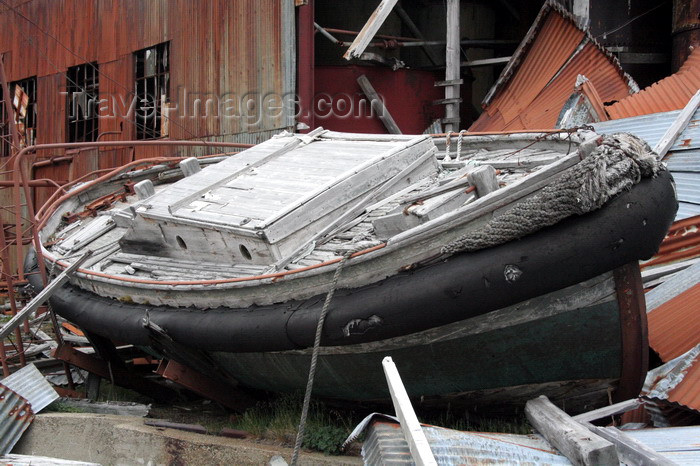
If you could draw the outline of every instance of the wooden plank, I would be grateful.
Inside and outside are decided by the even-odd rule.
[[[378,94],[366,76],[363,74],[356,79],[363,92],[368,97],[371,106],[377,113],[379,118],[389,132],[393,134],[403,134],[399,128]]]
[[[637,408],[644,403],[640,398],[634,398],[591,411],[574,416],[573,419],[579,422],[588,422],[600,419],[629,411]]]
[[[446,11],[446,61],[445,81],[452,81],[460,80],[460,58],[461,54],[460,35],[460,0],[447,0]],[[460,124],[459,120],[460,108],[459,102],[445,104],[445,131],[447,132],[459,130]],[[454,99],[460,97],[460,86],[447,86],[445,89],[445,99]]]
[[[346,60],[350,60],[354,58],[359,58],[363,53],[392,10],[398,0],[382,0],[374,11],[344,55],[343,56]]]
[[[661,160],[672,146],[680,134],[684,131],[694,114],[700,103],[700,90],[698,90],[679,114],[672,124],[667,130],[661,139],[653,149],[653,150],[657,155],[657,159]]]
[[[585,427],[574,420],[563,411],[550,402],[544,395],[526,402],[525,413],[530,423],[555,447],[575,465],[593,465],[598,466],[607,465],[616,466],[620,464],[614,444],[592,433]]]
[[[434,220],[421,225],[412,230],[401,233],[389,239],[389,245],[396,247],[406,242],[414,241],[420,236],[429,234],[433,235],[456,226],[465,224],[477,218],[495,211],[500,208],[506,206],[534,192],[551,183],[557,175],[579,162],[589,155],[600,142],[600,137],[582,142],[577,151],[566,156],[558,161],[535,172],[491,194],[461,208],[457,209]]]
[[[511,58],[511,56],[507,56],[505,57],[500,57],[483,59],[467,61],[462,62],[460,66],[468,67],[472,67],[491,66],[499,64],[507,63]]]
[[[338,227],[343,225],[361,213],[367,206],[376,201],[378,197],[389,191],[397,185],[403,182],[405,178],[417,171],[422,172],[417,176],[420,178],[430,175],[431,171],[426,171],[426,166],[431,167],[427,163],[429,159],[434,158],[436,149],[433,147],[402,170],[397,174],[366,194],[361,200],[351,207],[339,217],[310,238],[303,244],[298,247],[290,254],[275,264],[275,268],[278,270],[286,266],[297,255],[306,248],[313,242],[320,238],[331,235]]]
[[[434,85],[436,87],[443,87],[459,85],[463,84],[463,79],[447,79],[449,80],[439,81],[435,82]]]
[[[480,198],[499,189],[499,183],[497,178],[495,169],[490,165],[483,165],[468,174],[467,178],[470,184],[476,187],[477,193]]]
[[[678,464],[663,455],[662,455],[640,441],[628,435],[622,431],[614,427],[598,427],[586,422],[583,425],[588,428],[591,432],[613,443],[616,447],[621,461],[627,464],[651,465],[660,466],[674,466]]]
[[[79,267],[82,263],[90,257],[93,253],[92,251],[87,251],[53,280],[21,310],[16,313],[0,330],[0,341],[4,340],[8,335],[43,304],[56,290],[62,286]]]
[[[414,462],[418,465],[438,465],[430,448],[428,441],[416,416],[398,371],[391,357],[384,357],[382,364],[394,407]]]

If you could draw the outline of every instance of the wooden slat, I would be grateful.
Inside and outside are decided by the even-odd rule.
[[[77,270],[80,265],[92,255],[92,251],[87,251],[68,267],[52,281],[21,310],[6,323],[0,330],[0,342],[5,339],[8,335],[43,304],[60,287],[69,280],[70,276]]]
[[[573,419],[553,404],[543,395],[526,403],[525,413],[529,422],[555,447],[575,465],[608,466],[616,466],[620,464],[615,447],[612,443],[592,433],[585,427]]]
[[[343,56],[347,60],[354,58],[359,58],[365,50],[390,13],[397,1],[398,0],[382,0],[363,27],[351,45]]]
[[[402,134],[400,129],[389,112],[384,103],[366,76],[363,74],[357,78],[357,82],[364,93],[368,98],[372,107],[377,113],[378,117],[387,129],[389,133],[396,134]]]
[[[413,459],[417,465],[438,465],[430,448],[428,441],[416,416],[398,371],[391,357],[384,357],[382,364],[389,388],[393,404],[403,432]]]

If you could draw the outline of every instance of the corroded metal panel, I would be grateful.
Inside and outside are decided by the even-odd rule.
[[[661,400],[677,404],[700,412],[700,343],[686,353],[649,372],[642,393],[646,397],[656,400]]]
[[[618,61],[601,47],[587,31],[579,27],[573,17],[554,2],[546,2],[530,30],[483,102],[484,112],[470,128],[471,131],[491,131],[553,128],[561,109],[573,91],[578,74],[584,74],[595,87],[603,101],[622,99],[638,89],[631,77],[622,71]]]
[[[676,73],[661,80],[644,89],[636,94],[623,99],[607,108],[609,114],[612,119],[616,119],[681,109],[685,106],[700,87],[700,50],[695,50]]]
[[[422,426],[431,450],[438,464],[559,464],[566,465],[572,464],[539,435],[519,435],[495,433],[465,432],[431,426]],[[370,427],[362,451],[365,464],[414,464],[409,451],[408,445],[398,424],[384,421],[375,421]]]
[[[19,370],[1,381],[0,384],[9,389],[19,394],[29,402],[35,412],[38,412],[47,406],[59,397],[57,393],[45,379],[44,377],[34,365],[31,364]]]
[[[8,453],[17,442],[34,418],[34,413],[39,411],[59,397],[35,366],[29,365],[0,381],[0,456]]]
[[[28,401],[13,391],[1,385],[0,386],[0,455],[9,453],[34,418],[34,414]]]

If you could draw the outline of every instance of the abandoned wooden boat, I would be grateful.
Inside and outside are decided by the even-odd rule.
[[[316,323],[327,291],[337,288],[325,323],[315,388],[316,395],[354,400],[387,398],[380,360],[390,354],[400,369],[409,394],[428,400],[500,401],[542,393],[588,407],[607,400],[611,389],[623,397],[636,395],[646,371],[646,323],[638,267],[626,265],[654,254],[678,208],[670,176],[644,144],[628,134],[601,137],[591,132],[468,136],[448,142],[423,136],[345,134],[318,129],[306,135],[283,134],[229,158],[193,159],[131,171],[123,170],[77,187],[43,208],[39,214],[43,261],[50,276],[57,274],[89,250],[94,253],[51,301],[54,310],[92,335],[142,346],[200,371],[219,371],[244,386],[276,391],[295,391],[305,385]]]

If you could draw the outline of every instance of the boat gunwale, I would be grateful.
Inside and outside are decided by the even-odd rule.
[[[146,288],[154,290],[169,290],[178,289],[182,291],[197,290],[193,287],[225,285],[256,286],[268,280],[277,281],[289,276],[301,278],[333,272],[335,267],[329,268],[341,262],[342,256],[327,261],[295,269],[265,274],[242,277],[201,280],[168,281],[109,274],[102,272],[80,268],[75,271],[75,278],[119,285],[125,283],[142,285]],[[135,161],[115,169],[104,175],[77,187],[55,200],[48,207],[44,206],[38,211],[43,216],[39,221],[38,228],[40,232],[61,206],[74,197],[94,188],[100,183],[117,181],[126,176],[134,177],[144,175],[138,171],[130,172],[124,170],[140,164],[159,162],[142,170],[142,172],[160,166],[165,171],[186,157],[177,158],[160,158]],[[404,231],[375,246],[353,253],[348,259],[363,258],[345,266],[349,267],[386,254],[403,247],[410,241],[411,231],[415,230],[421,237],[412,238],[416,241],[424,240],[427,233],[435,227],[444,226],[455,229],[461,221],[454,225],[454,218],[461,209],[456,209],[437,218]],[[500,142],[507,143],[520,142],[535,143],[549,141],[560,143],[579,144],[596,133],[591,131],[576,132],[558,130],[554,132],[525,132],[464,135],[463,140],[474,143],[489,143]],[[57,258],[41,244],[41,256],[54,267],[66,268],[70,263]],[[573,150],[554,162],[544,165],[538,170],[529,173],[518,181],[529,178],[546,168],[558,164],[565,158],[574,156],[579,150]],[[484,203],[495,194],[500,194],[519,183],[515,182],[480,199]],[[329,131],[322,136],[333,139],[345,133]],[[410,139],[409,143],[420,139],[420,135]],[[373,135],[356,135],[366,137]],[[579,156],[579,161],[584,159]]]

